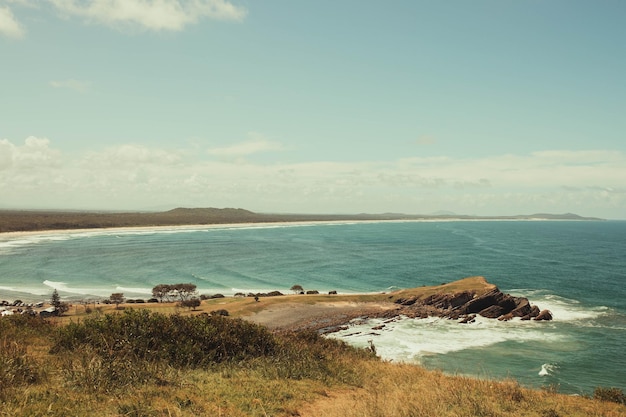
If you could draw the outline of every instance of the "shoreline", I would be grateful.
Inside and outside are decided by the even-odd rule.
[[[566,222],[597,221],[599,220],[591,220],[535,218],[453,218],[386,219],[323,220],[281,221],[258,221],[223,223],[174,224],[170,225],[162,225],[112,226],[85,228],[66,228],[13,231],[0,231],[0,242],[22,237],[73,234],[102,234],[116,232],[137,232],[150,231],[161,232],[186,230],[191,231],[198,231],[216,229],[230,229],[274,227],[298,227],[320,225],[376,224],[381,223],[425,223],[468,222]]]

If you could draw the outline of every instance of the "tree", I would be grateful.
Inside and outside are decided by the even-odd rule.
[[[54,290],[51,297],[51,304],[56,310],[61,303],[60,297],[57,290],[55,288]]]
[[[153,297],[159,299],[161,303],[165,297],[166,301],[170,301],[170,298],[172,290],[172,285],[168,284],[161,284],[157,285],[152,289],[152,293]]]
[[[180,283],[178,284],[174,284],[172,287],[173,292],[177,295],[180,301],[183,302],[187,300],[196,295],[196,290],[197,286],[195,284],[187,283]]]
[[[180,283],[176,284],[160,284],[156,286],[152,289],[152,294],[154,298],[158,298],[162,302],[164,298],[167,302],[172,301],[172,298],[177,298],[181,302],[189,299],[197,295],[196,288],[198,287],[194,284],[188,283]]]
[[[51,299],[51,305],[54,307],[56,316],[57,315],[61,315],[69,310],[69,304],[61,301],[60,297],[57,290],[55,288],[54,290]]]
[[[115,304],[116,307],[114,308],[118,309],[119,308],[119,304],[124,302],[124,297],[123,293],[113,293],[109,298],[110,302],[114,304]]]
[[[297,294],[302,293],[304,291],[302,286],[297,284],[291,287],[290,290],[295,292]]]

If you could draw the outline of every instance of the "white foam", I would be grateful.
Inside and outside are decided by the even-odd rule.
[[[555,295],[549,294],[532,301],[532,303],[537,305],[542,309],[546,309],[551,312],[555,321],[576,321],[593,319],[605,314],[608,309],[602,306],[591,308],[582,306],[578,301],[569,299]]]
[[[46,280],[42,282],[44,283],[43,284],[49,287],[54,289],[66,291],[67,283],[63,282]]]
[[[128,293],[139,294],[147,294],[151,295],[152,293],[152,288],[138,287],[126,287],[118,286],[114,288],[116,292]]]
[[[538,374],[540,376],[548,376],[553,375],[556,370],[559,367],[555,364],[545,363],[541,366],[541,369]]]
[[[46,234],[42,235],[32,235],[15,238],[4,239],[0,238],[0,255],[12,253],[19,248],[43,243],[68,240],[73,237],[69,234]]]
[[[61,292],[66,293],[80,295],[110,295],[111,291],[106,289],[101,288],[73,287],[68,286],[68,284],[64,282],[46,280],[42,283],[46,286],[57,290]]]
[[[506,322],[478,317],[475,323],[467,324],[461,324],[454,320],[430,317],[426,319],[419,319],[399,318],[391,322],[380,319],[369,320],[352,325],[347,329],[329,335],[329,337],[338,338],[358,347],[364,347],[368,346],[368,340],[372,340],[378,353],[383,359],[399,361],[419,361],[421,357],[431,354],[444,354],[467,349],[484,347],[507,341],[518,341],[522,342],[551,339],[558,340],[558,336],[547,334],[543,331],[543,325],[536,322],[518,320]],[[371,328],[385,324],[381,330],[375,330]]]

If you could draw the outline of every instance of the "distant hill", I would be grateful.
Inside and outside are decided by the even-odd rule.
[[[161,212],[92,212],[68,211],[0,210],[0,232],[48,230],[91,229],[118,227],[135,227],[245,223],[320,221],[354,221],[411,220],[602,220],[597,218],[585,217],[570,213],[560,214],[546,214],[542,213],[527,215],[501,216],[475,216],[451,214],[415,215],[396,213],[371,214],[363,213],[350,215],[330,214],[262,214],[239,208],[181,208]]]

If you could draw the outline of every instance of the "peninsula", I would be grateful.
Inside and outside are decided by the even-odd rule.
[[[120,227],[141,227],[228,224],[256,223],[297,222],[364,221],[421,221],[470,220],[602,220],[594,217],[583,217],[573,213],[559,214],[538,214],[503,216],[481,216],[446,214],[429,215],[392,213],[374,214],[296,214],[258,213],[239,208],[177,208],[172,210],[160,212],[105,212],[83,211],[25,210],[0,210],[0,233],[30,231],[82,229],[94,229]]]

